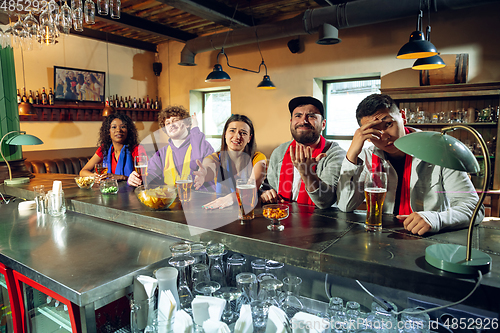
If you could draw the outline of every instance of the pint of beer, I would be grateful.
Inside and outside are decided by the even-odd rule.
[[[366,217],[366,230],[378,230],[382,228],[382,218],[383,206],[387,191],[387,174],[383,172],[371,172],[366,175],[364,189],[367,210]]]
[[[179,199],[182,203],[188,202],[191,201],[192,189],[193,181],[191,175],[177,175],[176,179],[176,183]]]
[[[254,209],[257,203],[257,191],[255,181],[254,179],[238,179],[236,186],[236,195],[239,207],[239,220],[252,220],[254,217]]]

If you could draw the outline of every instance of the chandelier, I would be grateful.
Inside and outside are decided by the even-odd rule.
[[[2,47],[10,46],[15,47],[21,47],[27,51],[33,49],[35,45],[52,45],[56,43],[59,36],[69,34],[71,29],[78,32],[82,32],[84,23],[88,25],[95,24],[96,6],[98,15],[105,16],[109,14],[112,19],[120,19],[121,7],[121,0],[84,0],[70,0],[70,7],[67,1],[60,1],[59,5],[55,0],[26,2],[31,4],[24,8],[20,2],[11,6],[14,8],[7,8],[11,12],[18,12],[17,17],[17,23],[10,22],[8,28],[4,31],[0,30],[0,43]],[[25,11],[28,14],[20,14]]]

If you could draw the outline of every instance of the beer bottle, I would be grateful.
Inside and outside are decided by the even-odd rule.
[[[138,107],[136,97],[134,97],[133,108],[136,109]]]
[[[40,95],[38,90],[37,89],[35,100],[35,104],[38,104],[36,105],[40,104]]]
[[[22,100],[20,93],[20,89],[17,89],[17,103],[20,104]]]
[[[43,105],[47,105],[48,101],[47,95],[45,91],[45,89],[43,86],[42,93],[42,103]]]
[[[125,103],[124,105],[124,103],[123,96],[121,96],[120,99],[120,108],[124,108]]]
[[[28,100],[26,94],[26,90],[24,87],[23,90],[22,102],[27,102]]]
[[[30,90],[28,100],[30,104],[34,104],[33,92]]]
[[[52,89],[53,88],[50,88],[49,93],[48,100],[49,98],[49,105],[54,105],[54,97],[55,97],[53,92]]]
[[[151,104],[150,102],[149,95],[147,95],[146,102],[146,108],[149,109],[150,109]]]
[[[146,103],[144,97],[142,100],[141,107],[142,109],[146,109]]]
[[[158,96],[156,96],[155,104],[154,108],[155,110],[159,110],[158,105],[159,107],[158,100]]]
[[[160,96],[159,101],[158,110],[162,110],[162,103],[161,98]]]

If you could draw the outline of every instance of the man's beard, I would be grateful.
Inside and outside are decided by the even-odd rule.
[[[307,145],[308,144],[316,143],[320,136],[320,131],[317,131],[313,126],[308,127],[313,129],[311,131],[299,133],[296,128],[291,130],[292,137],[293,137],[295,141],[301,144]]]

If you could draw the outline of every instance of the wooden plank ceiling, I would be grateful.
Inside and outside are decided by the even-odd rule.
[[[274,22],[293,17],[302,13],[309,8],[317,8],[329,4],[323,0],[156,0],[122,0],[122,16],[120,20],[112,20],[108,17],[103,17],[96,15],[96,25],[84,25],[85,29],[97,30],[101,32],[156,45],[171,40],[186,41],[196,37],[225,32],[232,29]]]

